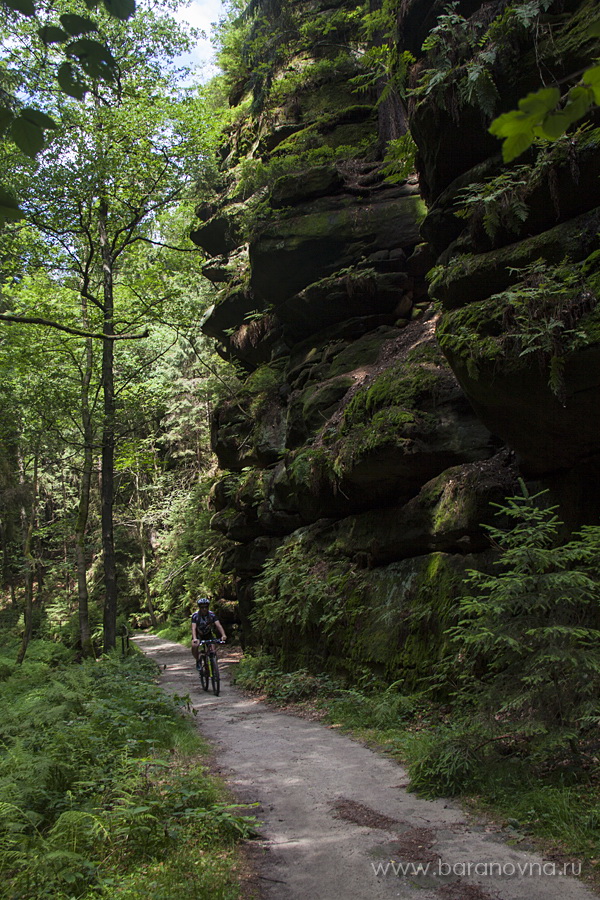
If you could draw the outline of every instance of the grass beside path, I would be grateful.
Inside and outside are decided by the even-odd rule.
[[[34,641],[23,666],[14,665],[16,647],[6,642],[0,649],[0,900],[158,900],[240,900],[244,895],[240,883],[242,862],[235,845],[253,831],[252,811],[233,806],[224,787],[199,763],[209,752],[186,713],[186,698],[170,698],[157,685],[157,668],[136,652],[122,660],[116,655],[76,664],[66,649],[50,642]]]

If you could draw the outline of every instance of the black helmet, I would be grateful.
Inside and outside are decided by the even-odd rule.
[[[208,598],[200,598],[197,600],[197,604],[199,607],[204,605],[209,606],[210,602]]]

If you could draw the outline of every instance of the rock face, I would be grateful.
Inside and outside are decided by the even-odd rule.
[[[583,70],[598,56],[600,41],[590,35],[589,20],[599,16],[596,3],[571,0],[551,4],[546,14],[535,18],[535,35],[514,12],[505,19],[500,53],[497,25],[503,4],[461,5],[462,18],[440,35],[440,41],[468,35],[453,61],[456,67],[434,85],[415,70],[416,92],[411,111],[411,127],[419,148],[420,182],[426,189],[429,210],[422,229],[438,255],[429,293],[444,309],[438,332],[440,345],[479,418],[517,453],[524,474],[539,477],[572,476],[572,470],[600,454],[600,431],[592,424],[599,397],[598,354],[600,211],[600,133],[592,121],[551,143],[536,146],[506,166],[484,127],[491,117],[514,108],[518,99],[539,87],[539,66],[558,80]],[[484,60],[486,93],[465,92],[466,80]],[[439,60],[435,46],[417,62],[421,73]],[[463,141],[466,133],[473,138],[465,154]],[[473,116],[482,116],[480,127],[474,127]]]
[[[324,668],[342,673],[361,669],[414,686],[446,650],[445,628],[454,621],[464,570],[491,564],[484,524],[493,520],[493,505],[515,492],[519,474],[547,479],[572,525],[597,513],[597,505],[583,503],[582,478],[596,467],[600,436],[594,416],[598,387],[595,275],[598,244],[600,191],[596,130],[539,150],[507,169],[487,128],[493,114],[512,107],[536,82],[540,53],[563,74],[581,68],[590,51],[590,41],[573,39],[591,4],[565,0],[558,29],[546,40],[543,15],[527,26],[513,22],[498,54],[487,47],[506,3],[460,3],[451,28],[444,3],[407,2],[393,24],[400,51],[412,51],[410,127],[418,148],[417,175],[396,183],[385,178],[386,140],[403,135],[408,110],[375,79],[365,79],[364,50],[355,37],[358,3],[316,0],[271,5],[270,29],[295,34],[273,63],[269,90],[261,83],[262,108],[240,115],[223,152],[224,189],[212,207],[199,210],[202,221],[191,237],[209,255],[203,271],[220,291],[202,326],[249,374],[237,398],[219,406],[213,417],[213,447],[224,473],[212,493],[213,527],[232,542],[222,565],[239,605],[247,641],[270,641],[286,664],[299,664],[317,647]],[[231,88],[240,111],[252,105],[250,72]],[[331,35],[331,48],[302,43],[309,24]],[[446,80],[430,76],[439,67],[443,40],[454,55]],[[359,102],[348,86],[357,78],[368,85]],[[474,79],[483,46],[492,62]],[[425,55],[420,47],[433,26],[438,36]]]

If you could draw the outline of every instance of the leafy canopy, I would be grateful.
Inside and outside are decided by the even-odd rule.
[[[65,11],[56,19],[56,6],[42,0],[0,0],[0,137],[12,142],[25,156],[34,159],[47,144],[47,133],[57,128],[57,122],[48,110],[32,105],[36,82],[42,77],[53,88],[55,80],[61,92],[81,101],[99,79],[112,84],[119,79],[119,66],[105,40],[95,36],[99,31],[98,21],[74,11]],[[7,184],[0,183],[0,221],[17,221],[23,216],[16,196]],[[102,0],[105,11],[111,17],[124,22],[135,14],[135,0]],[[11,65],[11,50],[15,37],[25,28],[32,43],[31,51],[21,56],[16,67]],[[100,0],[83,0],[82,11],[96,9],[100,4]]]

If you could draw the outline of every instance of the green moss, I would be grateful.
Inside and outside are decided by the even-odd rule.
[[[405,690],[422,689],[431,679],[438,664],[448,652],[448,641],[444,631],[453,623],[462,584],[462,562],[440,552],[426,556],[404,561],[371,572],[360,593],[353,598],[357,605],[354,618],[350,615],[350,621],[360,621],[360,629],[352,632],[349,628],[339,635],[340,649],[344,648],[351,661],[366,668],[388,681],[400,682]]]
[[[398,641],[401,647],[394,662],[405,672],[404,687],[410,689],[422,687],[435,677],[436,667],[449,651],[447,629],[454,623],[458,597],[462,590],[462,572],[460,566],[453,558],[441,553],[435,553],[422,559],[415,575],[408,598],[406,613],[398,628]]]
[[[350,123],[339,125],[333,128],[327,127],[324,134],[322,128],[319,129],[322,136],[323,143],[327,146],[334,148],[350,145],[356,148],[356,155],[363,155],[376,143],[373,125],[369,122],[361,123]]]
[[[258,368],[248,376],[244,385],[244,389],[251,394],[255,395],[272,389],[281,382],[281,372],[268,365],[263,365]]]
[[[541,365],[548,368],[550,388],[556,393],[560,392],[561,384],[553,382],[553,371],[563,370],[565,358],[571,353],[597,341],[600,335],[600,316],[597,305],[600,276],[596,273],[587,274],[590,265],[564,262],[557,266],[550,266],[541,259],[519,271],[521,279],[509,289],[482,301],[445,313],[438,326],[437,337],[441,348],[449,358],[465,367],[469,377],[477,379],[482,366],[492,365],[506,373],[527,367],[532,353]]]
[[[472,378],[478,378],[481,363],[492,363],[502,355],[502,308],[493,300],[487,300],[482,302],[470,304],[463,308],[445,313],[438,324],[436,335],[442,351],[452,360],[459,358]]]
[[[283,379],[282,371],[270,365],[262,365],[247,377],[243,387],[242,399],[250,398],[249,411],[254,419],[258,420],[264,412],[277,398]]]
[[[411,440],[405,431],[423,420],[423,416],[418,416],[400,407],[390,407],[376,413],[367,424],[353,428],[348,437],[337,445],[337,452],[333,467],[334,472],[341,477],[361,458],[377,450],[381,450],[386,447],[399,448],[410,446]]]
[[[438,366],[445,366],[446,362],[440,347],[437,341],[428,341],[420,344],[416,347],[409,351],[405,358],[407,364],[429,363]]]
[[[403,361],[391,367],[377,377],[369,387],[357,392],[345,410],[342,428],[342,432],[346,432],[354,426],[363,424],[371,419],[378,410],[390,407],[402,407],[412,411],[423,397],[435,391],[439,376],[436,372],[424,365],[408,365]]]
[[[324,671],[343,677],[354,685],[362,677],[399,681],[406,689],[423,688],[435,673],[436,667],[449,651],[446,631],[454,622],[465,563],[460,559],[440,553],[419,557],[367,572],[323,549],[311,529],[303,529],[283,544],[268,563],[257,585],[257,603],[254,617],[255,640],[278,647],[278,662],[288,667],[307,665],[314,671]]]
[[[598,235],[600,227],[600,212],[597,208],[534,236],[486,253],[477,254],[461,254],[449,260],[447,264],[434,267],[428,274],[430,296],[442,304],[445,309],[451,309],[471,303],[478,302],[505,291],[520,281],[522,271],[543,259],[549,270],[561,268],[567,259],[573,263],[584,262],[589,255],[598,249]]]
[[[382,329],[371,332],[348,345],[336,354],[329,371],[330,377],[372,364],[377,360],[383,343],[397,332],[386,329]]]
[[[306,492],[313,495],[318,495],[323,483],[332,481],[334,477],[333,473],[331,453],[324,447],[309,448],[303,449],[296,454],[290,462],[288,469],[289,477],[295,492]]]
[[[326,416],[341,400],[354,383],[354,379],[350,376],[339,376],[325,382],[307,387],[302,393],[301,400],[303,416],[309,425],[316,418],[322,425]]]
[[[291,135],[280,142],[273,152],[272,156],[277,157],[292,154],[294,155],[316,149],[324,143],[320,137],[317,125],[312,123]]]
[[[335,60],[329,61],[330,67],[332,62],[336,67],[337,80],[328,79],[326,82],[318,72],[319,78],[322,82],[317,88],[316,83],[313,90],[304,94],[300,100],[304,116],[316,120],[329,114],[333,110],[340,109],[345,103],[349,106],[356,102],[356,94],[350,89],[351,85],[341,83],[339,77],[345,75],[348,80],[356,73],[356,65],[348,62],[348,58],[339,57]],[[314,83],[318,79],[312,79]]]

